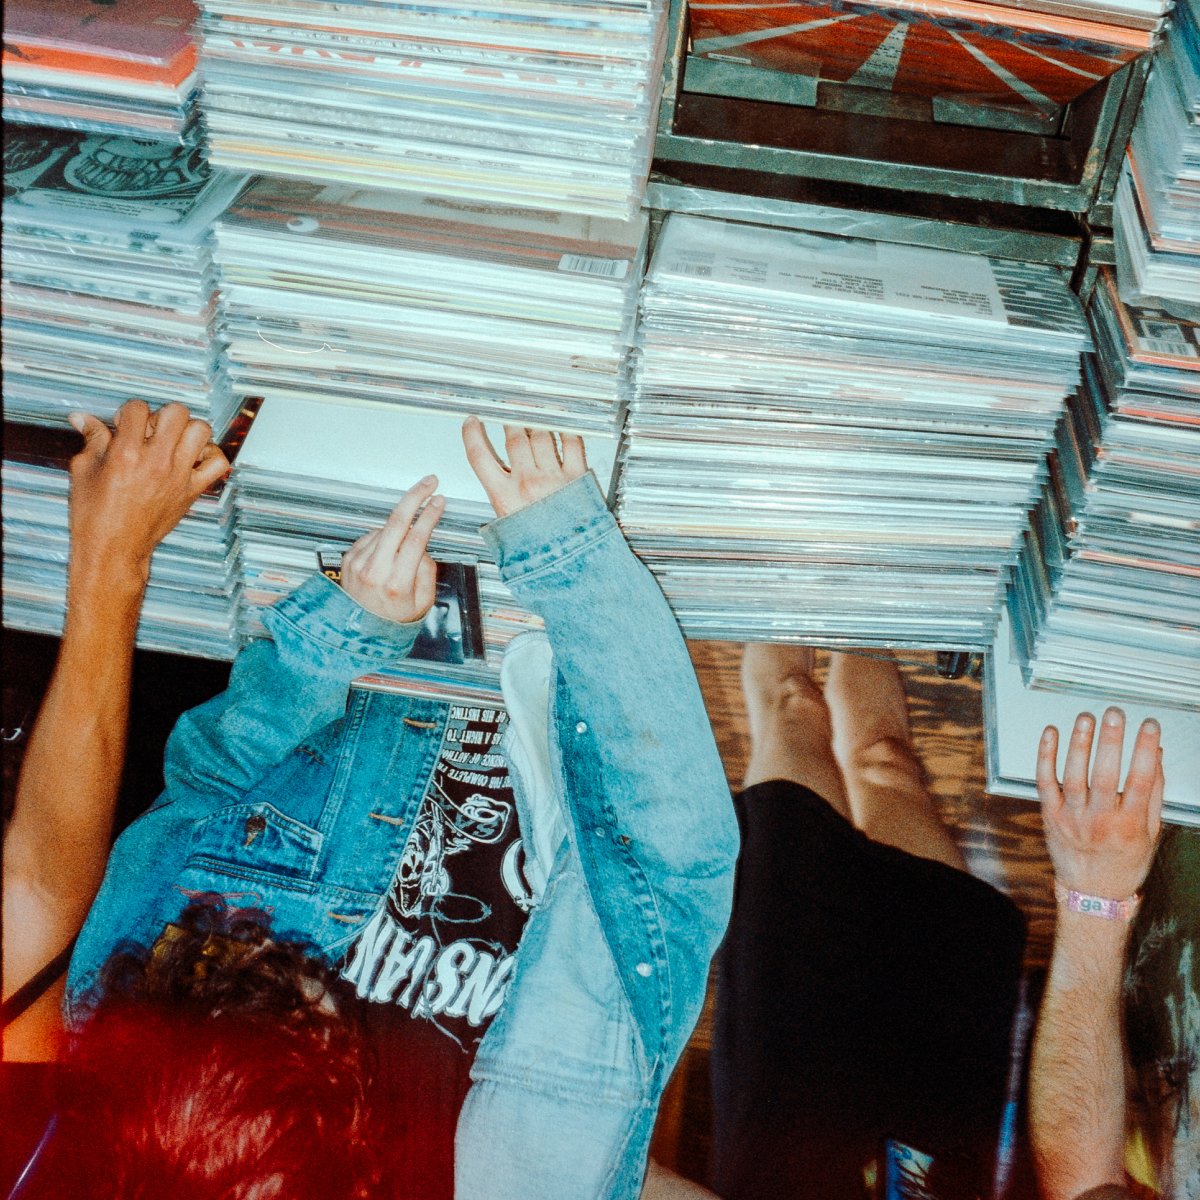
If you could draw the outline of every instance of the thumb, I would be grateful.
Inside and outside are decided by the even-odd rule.
[[[81,412],[73,412],[68,415],[68,421],[84,438],[83,453],[95,456],[102,454],[113,437],[107,426],[92,414]]]

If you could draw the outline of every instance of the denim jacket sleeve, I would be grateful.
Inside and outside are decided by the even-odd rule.
[[[557,667],[556,713],[563,789],[571,840],[578,851],[587,889],[633,1019],[650,1090],[658,1094],[691,1032],[703,1001],[709,963],[729,919],[738,837],[728,786],[684,640],[656,581],[631,551],[590,474],[549,497],[486,527],[483,534],[495,550],[502,577],[519,601],[544,619]]]
[[[227,690],[182,716],[168,739],[164,768],[167,799],[202,795],[220,803],[239,799],[306,738],[340,716],[345,708],[349,684],[354,678],[390,664],[409,652],[421,622],[398,624],[373,615],[323,575],[317,574],[263,615],[270,636],[246,646],[235,660]]]
[[[729,919],[738,836],[729,791],[685,645],[659,587],[629,547],[590,475],[484,529],[504,579],[520,603],[543,617],[556,664],[551,757],[567,829],[542,899],[523,933],[509,997],[480,1045],[456,1138],[456,1200],[634,1200],[640,1193],[658,1102],[703,1004],[709,962]]]

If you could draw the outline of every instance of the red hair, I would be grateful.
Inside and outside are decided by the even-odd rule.
[[[192,906],[151,952],[122,952],[107,967],[90,1017],[74,1039],[58,1123],[35,1193],[41,1196],[114,1198],[125,1200],[359,1200],[372,1194],[378,1178],[366,1104],[368,1060],[358,1024],[339,1013],[336,998],[345,995],[332,971],[298,944],[272,941],[264,924],[210,905]]]

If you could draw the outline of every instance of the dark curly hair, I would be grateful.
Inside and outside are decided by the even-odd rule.
[[[379,1177],[367,1101],[372,1062],[346,986],[308,944],[273,939],[264,913],[227,907],[220,897],[204,896],[191,903],[150,949],[125,946],[106,964],[70,1048],[67,1092],[40,1194],[156,1200],[355,1200],[374,1195]]]

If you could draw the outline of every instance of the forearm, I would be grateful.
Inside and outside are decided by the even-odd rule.
[[[1054,950],[1034,1043],[1030,1082],[1030,1126],[1042,1192],[1051,1200],[1069,1200],[1105,1183],[1122,1184],[1126,1110],[1121,1004],[1121,984],[1128,931],[1126,923],[1060,910]]]
[[[144,582],[136,577],[108,580],[94,587],[72,582],[65,627],[56,665],[25,755],[12,819],[5,838],[5,875],[56,899],[62,926],[77,925],[86,913],[104,872],[125,753],[134,644]]]
[[[134,642],[144,583],[142,574],[116,576],[97,588],[81,586],[76,571],[71,582],[67,618],[55,668],[25,754],[11,821],[5,832],[3,859],[3,994],[6,999],[54,959],[79,931],[102,880],[109,849],[125,751]],[[44,1061],[58,1056],[61,1036],[59,982],[4,1031],[5,1059]]]

